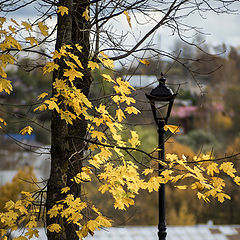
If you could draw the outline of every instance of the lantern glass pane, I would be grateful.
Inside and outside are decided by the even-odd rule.
[[[164,119],[168,116],[167,115],[169,104],[169,102],[155,102],[156,114],[157,119],[162,120],[160,119]]]

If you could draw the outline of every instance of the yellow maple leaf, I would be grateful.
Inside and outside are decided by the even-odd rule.
[[[15,28],[10,25],[9,27],[8,27],[11,32],[15,34],[16,32],[16,28]]]
[[[98,63],[92,61],[88,61],[88,68],[90,68],[92,70],[97,69],[95,68],[99,69],[99,67]]]
[[[45,111],[47,108],[48,107],[44,104],[41,105],[33,110],[34,112],[38,110],[41,111]]]
[[[4,91],[9,94],[11,93],[9,92],[11,92],[13,88],[12,89],[11,81],[6,79],[0,79],[0,92]]]
[[[238,176],[237,176],[234,178],[234,182],[238,185],[240,185],[240,177]]]
[[[214,176],[214,172],[217,173],[219,173],[218,164],[216,163],[212,163],[210,164],[206,167],[207,171],[207,174],[211,176]]]
[[[84,69],[81,62],[80,63],[79,57],[73,54],[69,53],[67,54],[77,63],[80,68]]]
[[[149,65],[150,63],[148,60],[144,59],[140,60],[139,61],[145,65]]]
[[[99,59],[105,67],[112,69],[114,68],[114,61],[110,59],[103,59],[99,58]]]
[[[6,203],[4,207],[5,209],[9,210],[13,208],[14,208],[15,204],[12,200],[10,200],[7,202]]]
[[[28,229],[26,233],[25,232],[25,236],[28,236],[28,240],[29,239],[33,238],[34,235],[37,239],[39,236],[39,231],[36,229]]]
[[[58,9],[57,13],[60,13],[62,17],[64,14],[68,15],[68,8],[64,6],[59,6]]]
[[[51,58],[55,59],[59,59],[63,56],[65,56],[65,53],[64,55],[59,51],[58,53],[58,50],[55,50],[53,53],[53,57]]]
[[[56,70],[59,69],[59,65],[52,61],[53,62],[47,62],[47,63],[43,68],[43,72],[44,74],[49,73],[55,70],[56,68]]]
[[[69,187],[65,187],[61,189],[61,193],[65,193],[69,191],[71,189]]]
[[[2,25],[5,21],[6,23],[6,18],[4,17],[0,17],[0,22]]]
[[[24,21],[23,20],[21,24],[25,27],[25,28],[27,31],[31,30],[32,32],[32,26],[28,23]]]
[[[140,142],[139,137],[136,131],[131,131],[132,138],[128,139],[128,141],[131,145],[133,148],[134,148],[139,145],[140,145]]]
[[[217,193],[216,197],[217,197],[219,202],[223,203],[225,200],[225,198],[230,200],[232,198],[230,196],[224,193]]]
[[[48,94],[49,93],[43,92],[45,93],[42,93],[38,96],[38,100],[45,98]]]
[[[15,25],[20,26],[12,17],[11,20]]]
[[[172,125],[165,125],[164,128],[165,131],[169,130],[173,133],[175,133],[180,132],[179,127],[180,126]]]
[[[233,177],[235,177],[235,173],[237,172],[235,168],[234,167],[232,162],[225,162],[221,164],[219,169],[221,170],[231,177],[235,178]]]
[[[0,76],[3,76],[1,77],[6,78],[7,76],[6,72],[5,72],[1,66],[0,67]]]
[[[125,108],[125,111],[129,114],[133,114],[131,113],[137,114],[141,112],[136,108],[132,106],[130,107]]]
[[[200,182],[196,182],[192,184],[191,187],[193,190],[196,189],[199,191],[203,191],[205,189],[204,185]]]
[[[42,22],[38,22],[38,27],[41,32],[43,36],[48,36],[48,27]]]
[[[132,28],[131,21],[131,19],[127,11],[122,12],[124,13],[127,19],[128,23],[130,27],[131,28]]]
[[[114,81],[111,77],[110,75],[106,74],[102,74],[102,78],[103,77],[105,81],[111,82],[115,82]]]
[[[126,118],[122,110],[120,108],[116,110],[116,116],[119,122],[122,122],[123,119]]]
[[[106,137],[104,133],[102,132],[96,131],[92,131],[91,135],[92,137],[93,138],[97,138],[101,143],[102,139],[106,139]]]
[[[27,134],[31,135],[31,134],[33,130],[34,129],[30,126],[26,126],[26,127],[21,130],[20,129],[20,134],[24,135]]]
[[[84,48],[78,44],[75,44],[75,45],[79,52],[82,52],[82,48]]]
[[[48,226],[47,229],[51,232],[55,232],[59,233],[61,230],[62,229],[60,225],[58,224],[52,224]]]
[[[88,229],[92,232],[94,232],[95,229],[98,229],[99,225],[99,223],[97,221],[93,220],[89,220],[86,225],[87,225]]]
[[[69,78],[69,81],[72,81],[76,78],[82,78],[83,76],[84,75],[80,72],[72,68],[70,69],[68,69],[64,71],[64,76]]]
[[[152,169],[145,169],[142,173],[145,175],[152,174],[154,170]]]
[[[2,61],[2,64],[1,64],[4,69],[6,67],[8,63],[13,64],[14,64],[15,59],[16,60],[12,55],[8,54],[1,54],[0,57],[0,61]]]
[[[44,103],[47,104],[48,104],[48,108],[51,110],[57,109],[55,110],[58,112],[59,112],[59,108],[56,102],[55,102],[51,100],[45,100]]]
[[[77,66],[75,63],[68,61],[64,59],[64,61],[66,64],[68,66],[73,69],[78,67]]]
[[[88,7],[87,7],[82,15],[82,17],[83,17],[87,20],[85,21],[89,21],[90,18],[89,13]]]
[[[105,51],[100,51],[100,53],[104,58],[108,59],[110,57],[108,55],[103,52]]]
[[[76,231],[76,232],[80,240],[81,240],[87,236],[89,232],[89,229],[86,224],[82,227],[82,229],[78,231]]]
[[[209,198],[206,198],[208,197],[203,194],[199,192],[198,191],[197,195],[199,199],[203,199],[205,202],[209,202]]]
[[[30,41],[31,46],[35,45],[34,44],[38,45],[38,40],[37,42],[36,38],[32,37],[28,37],[24,39],[26,39],[26,41]]]

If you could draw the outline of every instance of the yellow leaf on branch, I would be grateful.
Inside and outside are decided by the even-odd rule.
[[[91,133],[92,138],[97,138],[101,143],[102,139],[106,139],[106,137],[104,133],[99,131],[92,131],[92,135]]]
[[[207,171],[207,174],[211,176],[214,176],[214,173],[219,173],[218,164],[216,163],[212,163],[210,164],[206,167]]]
[[[0,76],[3,76],[1,77],[6,78],[7,76],[6,72],[5,72],[1,66],[0,67]]]
[[[175,134],[175,133],[180,132],[179,127],[180,126],[172,125],[165,125],[164,128],[165,131],[169,130],[170,131]]]
[[[30,41],[31,46],[35,45],[34,44],[38,45],[38,40],[37,42],[36,38],[32,37],[28,37],[24,39],[26,39],[26,41]]]
[[[136,131],[131,131],[132,138],[131,136],[130,140],[129,138],[128,141],[131,145],[133,148],[134,148],[139,145],[140,145],[140,142],[139,137]]]
[[[54,109],[58,112],[59,112],[59,108],[56,102],[55,102],[51,100],[45,100],[44,103],[47,104],[48,104],[49,111],[50,110],[54,110]]]
[[[4,69],[6,67],[8,63],[10,64],[14,64],[15,60],[16,60],[12,55],[8,54],[1,54],[0,57],[0,61],[2,62],[1,64]]]
[[[69,187],[65,187],[61,189],[61,193],[65,193],[69,191],[71,189]]]
[[[11,20],[15,25],[20,26],[12,17]]]
[[[122,110],[120,108],[116,110],[116,116],[119,122],[122,122],[123,119],[126,118]]]
[[[55,70],[55,69],[58,70],[59,69],[59,65],[52,61],[53,62],[48,62],[43,68],[43,72],[44,74],[49,73]]]
[[[75,44],[75,46],[79,52],[82,52],[82,48],[83,48],[81,45],[77,44]]]
[[[100,51],[100,53],[104,58],[108,59],[110,57],[102,51]]]
[[[8,27],[10,31],[14,34],[16,33],[16,28],[15,28],[11,26]]]
[[[1,92],[5,91],[7,94],[11,94],[9,93],[11,92],[13,88],[12,89],[11,81],[6,79],[2,79],[4,78],[0,79],[0,92]]]
[[[130,28],[132,28],[131,21],[131,19],[127,11],[125,11],[123,12],[127,19],[128,25],[129,23]]]
[[[41,32],[43,36],[48,36],[48,27],[42,22],[38,22],[38,27]]]
[[[88,7],[87,7],[82,15],[82,17],[83,17],[87,20],[85,21],[89,21],[90,18],[89,13]]]
[[[114,68],[114,61],[110,59],[105,59],[99,58],[99,59],[105,67],[112,69]]]
[[[238,185],[240,185],[240,177],[238,176],[237,176],[234,178],[234,182]]]
[[[150,63],[148,60],[144,59],[140,60],[139,60],[142,64],[147,65],[151,64]]]
[[[69,81],[73,82],[71,81],[75,80],[75,78],[82,78],[83,76],[84,75],[80,72],[72,68],[70,69],[68,69],[64,71],[64,76],[69,78]]]
[[[21,130],[20,129],[20,134],[24,135],[27,134],[31,135],[31,134],[33,130],[34,129],[30,126],[26,126],[26,127]]]
[[[52,224],[48,226],[47,229],[51,232],[55,232],[59,233],[62,229],[60,225],[58,224]]]
[[[221,164],[219,169],[226,173],[228,175],[233,178],[235,177],[235,173],[237,172],[235,168],[234,167],[232,162],[225,162]]]
[[[45,98],[45,97],[49,94],[45,92],[43,93],[38,96],[38,100]]]
[[[146,177],[146,175],[151,174],[155,171],[152,169],[146,169],[142,172]]]
[[[225,198],[230,200],[232,198],[230,196],[224,193],[217,193],[217,197],[219,202],[223,203],[225,200]]]
[[[102,74],[102,78],[103,77],[105,81],[111,82],[115,82],[114,81],[111,77],[110,75],[106,74]]]
[[[58,9],[57,13],[60,13],[62,17],[64,14],[68,15],[68,8],[64,6],[59,6]]]
[[[99,69],[99,67],[98,63],[92,61],[88,61],[88,68],[92,69],[90,70]]]
[[[21,24],[25,27],[25,28],[28,32],[29,30],[32,31],[32,26],[28,23],[24,21],[23,20]]]
[[[129,114],[133,114],[131,113],[136,114],[140,113],[140,111],[136,108],[132,106],[130,107],[125,108],[125,111]]]
[[[34,112],[38,110],[41,111],[45,111],[47,108],[48,107],[44,104],[41,105],[33,110]]]

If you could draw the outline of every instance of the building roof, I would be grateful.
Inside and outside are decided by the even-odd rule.
[[[181,118],[186,118],[192,116],[194,116],[197,110],[197,107],[195,106],[181,106],[179,107],[175,107],[172,111],[171,116]]]
[[[236,226],[230,225],[198,225],[194,226],[167,226],[167,240],[240,240],[240,225],[234,225]],[[157,227],[151,226],[145,226],[131,227],[115,227],[108,229],[104,229],[95,232],[94,236],[88,236],[85,240],[150,240],[148,239],[154,240],[158,240],[157,233]],[[45,231],[42,227],[39,232],[39,236],[38,240],[47,240]],[[33,240],[37,240],[37,238],[32,238]]]

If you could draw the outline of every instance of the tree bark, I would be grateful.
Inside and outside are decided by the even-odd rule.
[[[47,213],[59,200],[64,199],[64,194],[61,194],[61,189],[67,186],[71,188],[69,194],[73,194],[76,198],[81,196],[81,186],[70,180],[81,170],[82,164],[82,158],[84,153],[85,145],[84,141],[79,139],[69,139],[67,135],[76,135],[84,138],[86,133],[87,123],[83,117],[79,120],[74,121],[73,125],[70,125],[60,118],[59,114],[54,110],[52,114],[51,131],[51,168],[50,177],[48,182],[46,208]],[[59,0],[59,6],[66,6],[69,11],[68,15],[65,14],[62,16],[58,13],[57,24],[57,36],[55,48],[58,51],[63,45],[68,44],[72,45],[77,44],[83,46],[82,53],[73,48],[73,53],[78,56],[84,68],[82,71],[84,75],[83,79],[74,79],[75,86],[83,92],[87,97],[91,83],[90,72],[87,67],[90,49],[89,38],[89,23],[82,15],[86,8],[89,7],[90,2],[86,0]],[[47,214],[46,219],[46,225],[48,226],[53,223],[59,223],[63,230],[59,233],[55,233],[47,232],[47,236],[49,240],[74,240],[78,238],[74,230],[78,230],[76,225],[67,223],[65,219],[60,219],[59,217],[51,218]],[[64,61],[59,61],[60,70],[53,73],[53,84],[56,78],[63,79],[63,70],[65,66]]]

